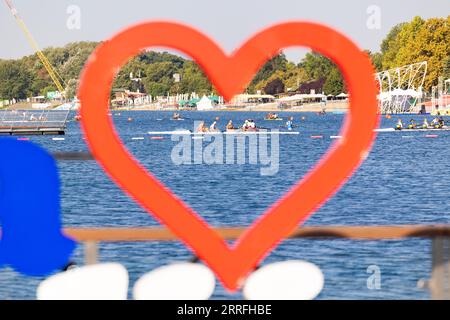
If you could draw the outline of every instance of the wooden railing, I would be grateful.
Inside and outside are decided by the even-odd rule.
[[[399,225],[397,226],[316,226],[302,227],[294,231],[289,238],[318,239],[335,239],[368,240],[399,240],[411,238],[428,238],[432,240],[432,270],[430,280],[422,280],[418,283],[421,287],[430,289],[432,299],[450,299],[450,225]],[[177,237],[166,228],[152,227],[144,227],[140,228],[68,228],[64,229],[65,234],[85,244],[85,264],[95,264],[98,259],[98,250],[97,243],[102,242],[137,242],[160,241],[178,241]],[[245,228],[224,227],[214,229],[224,239],[230,240],[238,238],[245,230]]]
[[[290,235],[290,238],[340,238],[364,240],[398,239],[413,238],[423,238],[450,237],[450,225],[400,225],[398,226],[317,226],[303,227],[296,230]],[[108,242],[131,242],[154,241],[175,241],[179,239],[166,228],[152,227],[145,228],[66,228],[65,233],[70,236],[79,241]],[[232,240],[238,238],[247,228],[223,227],[214,229],[223,238]]]

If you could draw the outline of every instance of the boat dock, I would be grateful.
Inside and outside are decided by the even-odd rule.
[[[65,133],[68,117],[70,111],[38,110],[2,110],[0,113],[0,135],[64,135]]]

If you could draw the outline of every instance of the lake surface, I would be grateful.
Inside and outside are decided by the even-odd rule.
[[[151,140],[145,132],[184,129],[193,130],[194,121],[205,120],[208,124],[220,116],[219,126],[223,129],[230,118],[236,125],[251,117],[261,126],[276,129],[284,122],[263,120],[265,113],[227,112],[181,112],[186,121],[170,121],[170,112],[114,112],[113,117],[118,132],[129,150],[157,177],[202,216],[209,224],[217,226],[244,226],[250,224],[307,172],[321,157],[334,141],[329,136],[338,134],[345,115],[328,114],[322,117],[312,113],[279,113],[284,118],[293,115],[300,134],[279,136],[279,171],[274,175],[261,177],[261,165],[246,164],[210,165],[205,164],[175,165],[171,159],[172,149],[178,144],[167,136],[162,140]],[[374,147],[368,158],[343,188],[307,221],[305,225],[377,225],[450,223],[450,201],[447,201],[450,188],[450,177],[448,161],[450,157],[450,132],[438,132],[439,138],[426,138],[423,132],[393,132],[378,134]],[[431,241],[415,239],[398,241],[302,240],[286,240],[265,259],[264,263],[294,259],[307,260],[318,265],[325,274],[325,287],[318,299],[429,299],[429,292],[417,288],[417,280],[429,278],[431,269]],[[109,227],[154,226],[159,224],[119,189],[94,161],[69,161],[58,163],[62,186],[62,204],[64,226]],[[120,262],[126,266],[130,274],[130,286],[146,272],[171,262],[190,260],[192,253],[180,243],[133,243],[101,244],[100,249],[100,262]],[[22,276],[8,269],[1,269],[0,274],[0,299],[33,299],[39,279]],[[31,137],[32,141],[51,151],[87,151],[78,122],[70,122],[64,141],[53,141],[51,136]],[[373,291],[367,287],[368,266],[379,266],[381,273],[381,288]],[[218,283],[214,298],[237,299],[242,295],[227,293]],[[79,245],[73,260],[79,264],[83,262],[82,245]],[[398,117],[382,120],[380,127],[393,127]],[[311,139],[311,135],[323,135],[323,139]],[[405,123],[412,116],[401,116]],[[421,122],[424,116],[413,116]],[[132,137],[146,137],[143,141]]]

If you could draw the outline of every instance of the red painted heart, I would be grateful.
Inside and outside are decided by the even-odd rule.
[[[294,22],[277,25],[258,33],[235,52],[228,56],[211,40],[199,32],[187,26],[165,22],[150,22],[133,26],[101,44],[91,56],[84,70],[80,87],[82,125],[89,145],[95,157],[118,185],[173,232],[201,258],[218,276],[227,289],[236,290],[247,275],[276,245],[302,223],[341,187],[363,160],[371,147],[375,135],[373,131],[378,122],[376,96],[377,92],[371,63],[366,54],[342,34],[322,25],[303,22]],[[343,138],[332,146],[316,166],[247,230],[231,248],[204,220],[139,164],[123,145],[116,132],[112,120],[108,115],[110,91],[115,74],[128,60],[146,48],[163,46],[178,50],[190,56],[199,63],[219,92],[228,100],[243,90],[260,67],[283,48],[295,46],[306,46],[334,60],[342,71],[350,92],[350,108],[341,134]]]

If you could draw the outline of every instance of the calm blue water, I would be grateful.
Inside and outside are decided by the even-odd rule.
[[[280,113],[284,117],[292,115],[300,126],[300,136],[280,136],[280,167],[277,175],[261,177],[259,165],[189,165],[175,166],[171,160],[171,152],[176,143],[167,138],[163,140],[132,140],[132,137],[142,137],[148,131],[183,129],[193,129],[193,120],[206,120],[209,124],[217,116],[221,118],[219,124],[224,127],[229,118],[239,125],[245,118],[254,118],[260,126],[276,128],[283,123],[276,121],[263,121],[264,113],[223,112],[212,113],[192,112],[181,113],[186,117],[186,121],[169,121],[171,114],[167,112],[121,112],[121,116],[113,115],[117,129],[129,150],[152,172],[212,225],[242,226],[250,224],[311,168],[333,142],[328,136],[338,134],[344,115],[318,116],[314,114]],[[450,156],[450,132],[440,132],[437,139],[425,138],[423,133],[379,133],[371,155],[347,184],[308,221],[306,225],[369,225],[450,223],[450,203],[447,199],[450,183],[448,160]],[[325,287],[319,299],[429,299],[428,291],[417,289],[417,280],[428,277],[431,269],[430,250],[431,242],[426,240],[384,241],[312,240],[287,240],[282,243],[263,263],[293,259],[302,259],[318,264],[325,274]],[[95,161],[73,162],[59,162],[62,185],[62,207],[64,226],[152,226],[158,223],[129,198],[111,181]],[[180,243],[121,243],[100,245],[101,262],[121,262],[129,269],[131,285],[144,273],[167,263],[190,259],[193,255]],[[4,268],[0,273],[0,299],[33,299],[39,279],[24,277]],[[65,141],[52,141],[52,137],[32,137],[31,140],[51,151],[87,151],[78,123],[70,122]],[[367,289],[367,267],[377,265],[381,270],[381,290]],[[228,294],[218,285],[214,298],[241,298],[240,294]],[[397,117],[390,120],[383,119],[381,127],[393,127]],[[73,258],[77,263],[82,264],[82,245]],[[310,135],[323,135],[325,139],[311,139]],[[133,117],[134,122],[128,122],[127,117]]]

